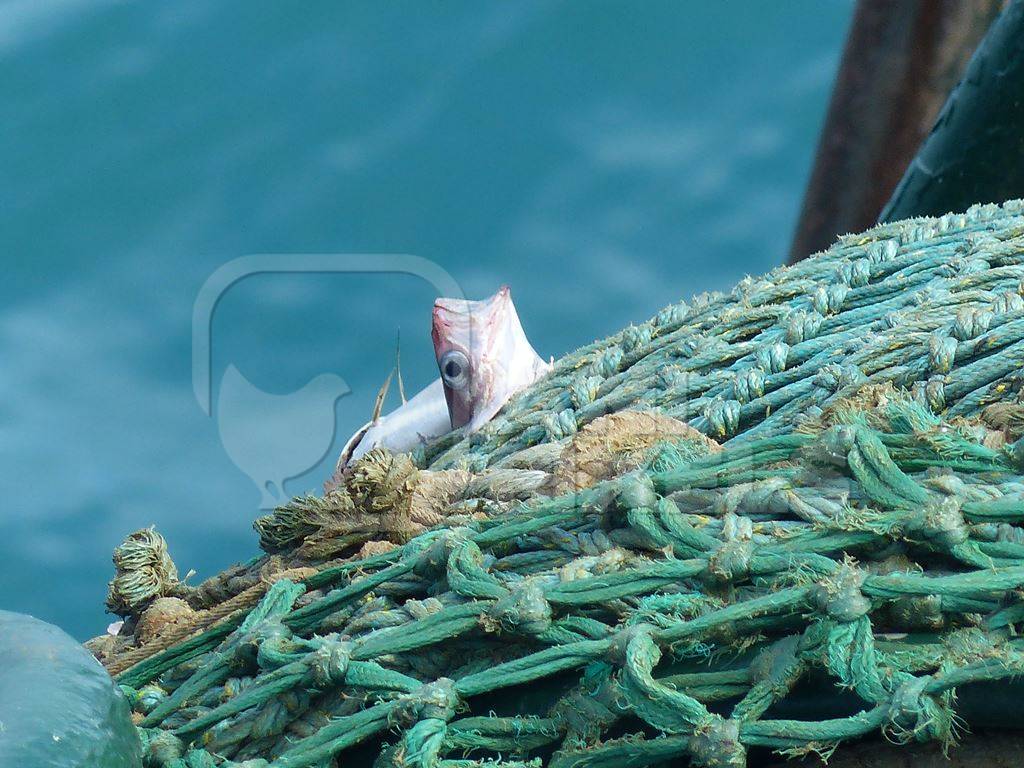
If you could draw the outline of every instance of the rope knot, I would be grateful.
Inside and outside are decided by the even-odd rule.
[[[898,743],[908,743],[913,740],[921,742],[932,740],[947,741],[951,735],[952,717],[947,708],[943,706],[932,696],[924,692],[931,678],[925,677],[912,677],[901,684],[893,694],[889,708],[889,724],[886,730]]]
[[[914,399],[927,407],[934,413],[940,413],[945,410],[946,405],[944,387],[944,378],[940,376],[933,376],[926,382],[915,382],[912,387],[912,395]]]
[[[652,329],[649,324],[644,324],[639,326],[629,326],[622,332],[621,341],[621,346],[626,353],[630,353],[641,347],[645,346],[650,343],[653,335]]]
[[[167,698],[167,693],[159,685],[153,684],[148,684],[136,691],[125,686],[119,686],[132,705],[134,711],[144,714],[148,714]]]
[[[953,324],[952,331],[953,336],[960,341],[967,341],[987,332],[994,317],[991,311],[976,308],[966,307],[960,309],[957,313]]]
[[[186,750],[184,742],[170,731],[152,728],[140,728],[139,733],[143,748],[145,764],[160,766],[170,765],[182,758]]]
[[[898,254],[898,244],[896,240],[892,239],[888,239],[869,244],[866,249],[867,257],[871,263],[879,263],[893,259]]]
[[[418,689],[399,698],[396,706],[389,715],[389,724],[406,726],[424,720],[432,719],[448,722],[454,717],[461,703],[454,681],[448,678],[442,677],[433,682],[425,684]]]
[[[997,314],[1004,314],[1024,310],[1024,297],[1017,293],[1012,291],[1005,291],[998,295],[992,304],[992,311]]]
[[[895,626],[904,630],[926,630],[934,632],[943,629],[947,623],[946,617],[942,610],[942,599],[940,595],[902,596],[889,605],[889,613]]]
[[[809,313],[800,309],[791,313],[786,321],[785,340],[790,346],[816,337],[824,320],[823,316],[817,312]]]
[[[813,384],[818,387],[834,393],[849,385],[865,383],[866,378],[858,366],[850,364],[845,365],[829,364],[824,366],[814,375]]]
[[[722,582],[730,582],[745,577],[749,572],[751,559],[753,554],[752,535],[752,523],[750,519],[730,513],[725,516],[722,534],[722,542],[709,558],[706,572],[712,579]]]
[[[782,477],[773,477],[751,483],[734,486],[720,495],[715,504],[715,511],[723,516],[729,513],[737,513],[741,512],[745,515],[788,513],[790,506],[787,494],[793,490],[791,481]]]
[[[603,380],[599,377],[593,376],[578,376],[569,384],[568,389],[571,401],[574,407],[578,409],[583,407],[591,403],[596,399],[599,388]]]
[[[236,637],[230,663],[231,669],[239,671],[249,671],[255,663],[259,667],[260,652],[265,644],[271,652],[282,647],[292,636],[291,630],[281,622],[280,616],[274,615],[260,619],[248,627]]]
[[[615,504],[618,511],[625,514],[634,509],[652,509],[657,505],[658,497],[651,479],[647,474],[633,473],[620,478],[615,495]]]
[[[871,602],[860,590],[866,575],[854,563],[847,561],[841,565],[835,574],[822,581],[812,592],[812,598],[817,607],[832,619],[842,623],[854,622],[871,611]]]
[[[699,384],[701,380],[700,374],[695,372],[682,370],[677,366],[672,366],[660,367],[655,374],[658,388],[662,390],[677,389],[686,389],[693,384]]]
[[[862,258],[843,264],[840,270],[839,278],[852,287],[862,287],[867,285],[870,280],[870,275],[871,261],[866,258]]]
[[[733,386],[735,399],[741,404],[747,403],[764,395],[765,389],[764,371],[756,366],[739,371],[734,377]]]
[[[755,353],[755,357],[757,364],[761,369],[770,373],[778,373],[784,371],[786,368],[790,346],[784,342],[775,342],[773,343],[759,347]]]
[[[759,652],[752,661],[748,669],[749,682],[754,684],[782,676],[783,671],[790,667],[796,657],[800,647],[801,635],[791,635],[781,639]]]
[[[427,546],[419,552],[413,567],[414,574],[429,579],[439,578],[446,574],[449,557],[454,550],[464,544],[468,539],[469,530],[465,528],[453,528],[446,531],[435,539]]]
[[[556,703],[549,714],[551,718],[564,723],[567,735],[585,743],[594,743],[598,741],[603,731],[619,719],[624,708],[628,706],[622,699],[620,684],[613,677],[606,675],[599,679],[595,684],[585,680]]]
[[[727,720],[713,714],[696,728],[690,742],[690,750],[695,764],[709,768],[746,768],[746,751],[740,740],[739,722],[732,719]]]
[[[823,316],[837,313],[841,308],[850,290],[849,285],[844,282],[838,282],[825,285],[818,285],[811,296],[811,303],[817,313]]]
[[[620,667],[625,665],[629,646],[635,639],[645,636],[651,636],[655,628],[651,623],[639,622],[623,626],[612,636],[612,643],[607,652],[606,658],[612,664]],[[652,646],[657,652],[657,645]]]
[[[846,468],[848,454],[855,448],[858,427],[854,425],[837,424],[824,431],[821,435],[816,445],[818,455],[833,465]]]
[[[715,399],[707,404],[703,414],[708,422],[708,429],[712,436],[718,439],[728,438],[735,434],[739,426],[740,404],[737,400],[729,400]]]
[[[337,635],[329,635],[320,639],[320,646],[312,654],[309,663],[309,677],[314,687],[321,690],[340,685],[344,683],[349,668],[350,658],[354,646],[351,642],[340,640]]]
[[[944,496],[926,506],[919,522],[909,527],[907,533],[919,535],[928,542],[942,549],[948,549],[968,541],[969,531],[961,511],[961,502],[956,496]]]
[[[603,351],[593,361],[589,367],[588,373],[603,378],[607,378],[617,373],[623,357],[623,350],[618,346],[611,346]]]
[[[482,619],[483,626],[488,632],[509,631],[529,635],[538,635],[548,630],[552,623],[552,609],[539,583],[533,580],[527,580],[514,586],[508,595],[497,600],[487,609]]]
[[[931,372],[941,374],[949,373],[952,369],[957,351],[957,340],[951,336],[947,336],[942,332],[934,332],[929,338],[929,367]]]
[[[655,325],[660,328],[681,324],[686,318],[689,312],[689,305],[684,301],[664,308],[656,315],[654,321]]]
[[[572,408],[567,408],[556,414],[546,414],[542,417],[541,424],[548,440],[556,441],[574,434],[577,432],[577,424],[575,412]]]
[[[258,641],[258,646],[256,652],[256,663],[258,668],[263,671],[268,671],[276,669],[293,660],[292,654],[296,652],[296,645],[292,638],[292,633],[281,622],[276,622],[280,630],[275,626],[272,630],[268,625],[268,630]]]

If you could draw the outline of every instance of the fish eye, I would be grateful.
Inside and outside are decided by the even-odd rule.
[[[469,383],[469,361],[465,354],[457,350],[450,350],[443,355],[438,363],[444,384],[452,389],[465,389]]]

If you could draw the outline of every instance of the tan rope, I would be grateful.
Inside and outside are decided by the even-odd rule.
[[[170,624],[155,638],[114,658],[105,659],[103,664],[111,675],[117,675],[138,663],[192,636],[208,629],[241,611],[246,611],[258,602],[273,583],[286,578],[299,581],[309,578],[325,568],[332,567],[332,562],[319,568],[307,567],[299,567],[264,576],[261,581],[220,604],[196,613],[190,621]]]

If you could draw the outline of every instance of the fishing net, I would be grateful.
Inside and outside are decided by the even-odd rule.
[[[150,765],[158,768],[348,766],[616,768],[686,762],[710,768],[739,768],[754,754],[826,755],[861,737],[879,733],[894,742],[953,743],[962,727],[959,691],[1007,692],[1024,669],[1024,440],[1024,203],[1012,202],[934,219],[912,219],[843,238],[828,251],[801,263],[661,311],[654,319],[572,353],[475,435],[452,433],[407,456],[375,449],[330,482],[323,496],[298,497],[256,523],[264,555],[192,588],[179,580],[159,533],[138,533],[118,551],[110,606],[127,618],[120,636],[89,643],[129,694]]]

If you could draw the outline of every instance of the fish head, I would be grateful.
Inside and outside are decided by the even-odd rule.
[[[435,300],[432,323],[432,335],[436,357],[453,430],[464,427],[473,432],[492,418],[515,392],[533,382],[550,368],[535,352],[526,337],[514,306],[508,286],[502,286],[494,296],[481,301],[441,298]]]

